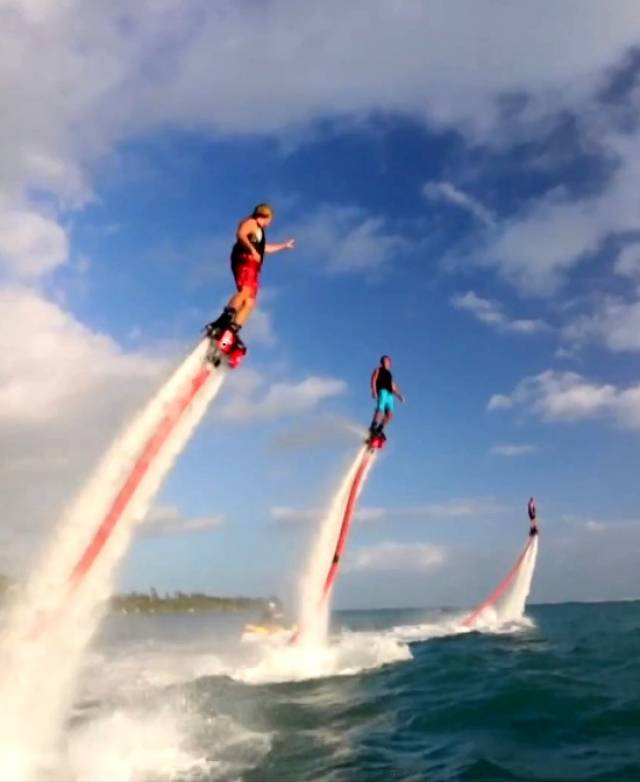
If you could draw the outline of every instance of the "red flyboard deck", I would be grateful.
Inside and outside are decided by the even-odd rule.
[[[202,367],[192,379],[188,391],[171,405],[169,410],[147,442],[125,481],[90,542],[75,566],[70,577],[70,590],[75,590],[91,568],[129,504],[149,468],[184,413],[205,383],[211,371],[208,367]]]

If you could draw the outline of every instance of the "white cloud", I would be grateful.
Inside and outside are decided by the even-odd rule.
[[[0,438],[3,444],[3,468],[0,472],[0,492],[3,498],[2,549],[7,553],[0,560],[0,571],[20,567],[43,529],[50,529],[66,503],[87,477],[87,473],[129,415],[141,405],[168,370],[168,362],[141,352],[126,353],[111,338],[88,329],[59,307],[35,292],[21,288],[0,288],[0,307],[5,322],[0,333]]]
[[[425,197],[432,201],[443,201],[452,204],[469,213],[478,220],[487,226],[493,226],[495,223],[494,217],[488,208],[483,205],[479,200],[473,197],[446,181],[430,181],[423,186],[422,192]]]
[[[420,543],[404,544],[393,542],[383,542],[367,547],[358,549],[345,563],[345,570],[354,572],[373,572],[418,571],[431,570],[442,566],[446,560],[446,550],[441,546]]]
[[[399,520],[418,521],[443,521],[455,519],[479,518],[502,513],[511,509],[490,499],[480,498],[454,498],[447,501],[436,503],[429,503],[413,506],[365,506],[358,509],[355,514],[355,519],[360,522],[395,522]],[[288,506],[276,506],[271,509],[271,516],[275,523],[283,525],[314,522],[318,520],[322,513],[322,509],[301,509]]]
[[[365,441],[367,434],[366,429],[359,425],[330,413],[324,413],[314,417],[312,421],[296,421],[289,427],[285,429],[280,428],[272,438],[272,445],[274,449],[283,452],[292,452],[316,448],[322,446],[341,444],[353,444],[356,440]]]
[[[224,517],[220,515],[209,517],[188,517],[175,505],[160,505],[152,508],[146,516],[141,529],[143,533],[166,536],[195,534],[219,529],[224,523]]]
[[[327,377],[309,376],[300,381],[285,381],[271,382],[259,372],[245,368],[241,374],[235,375],[229,385],[226,397],[232,397],[219,408],[218,416],[220,420],[239,421],[273,420],[278,418],[299,415],[313,410],[324,400],[344,393],[347,387],[345,381],[335,378]]]
[[[288,506],[273,506],[270,510],[270,514],[273,521],[277,526],[292,526],[296,525],[316,522],[320,517],[322,512],[319,508],[305,509],[301,509]]]
[[[271,517],[275,525],[284,527],[316,523],[326,511],[319,508],[302,509],[289,506],[275,506],[270,509]],[[384,508],[365,507],[356,510],[354,517],[356,521],[363,522],[381,521],[387,518],[389,514],[388,510]]]
[[[640,245],[636,243],[627,246],[622,249],[614,265],[614,269],[619,275],[636,279],[640,279]]]
[[[578,195],[559,186],[528,205],[519,213],[493,231],[484,246],[475,252],[472,260],[482,265],[495,267],[501,276],[523,293],[543,297],[555,294],[565,282],[571,270],[599,251],[608,237],[640,230],[640,221],[633,205],[640,168],[640,135],[623,136],[614,128],[604,127],[592,117],[602,109],[588,104],[583,109],[586,116],[583,133],[587,136],[591,133],[597,137],[597,146],[602,156],[609,158],[612,174],[596,195],[591,192]],[[630,269],[633,264],[630,256],[624,258],[618,272]]]
[[[505,114],[500,99],[504,95],[527,94],[525,117],[534,119],[581,104],[603,73],[637,43],[640,27],[635,0],[619,0],[614,12],[600,2],[568,1],[542,17],[534,7],[491,0],[462,9],[443,1],[390,3],[385,0],[357,0],[347,5],[335,0],[310,8],[293,0],[271,0],[261,10],[260,24],[246,24],[256,13],[249,0],[223,6],[201,0],[186,4],[178,0],[94,3],[71,0],[45,4],[30,0],[5,0],[0,9],[0,23],[5,34],[0,60],[0,89],[5,99],[0,141],[0,159],[5,193],[19,198],[35,187],[55,194],[65,205],[78,206],[91,196],[88,173],[92,163],[125,139],[169,126],[212,133],[293,133],[329,117],[365,117],[372,112],[395,112],[463,133],[473,142],[499,142]],[[374,222],[361,228],[366,242],[381,229]]]
[[[640,428],[640,384],[625,389],[621,389],[611,384],[600,384],[589,381],[577,373],[548,370],[537,375],[528,377],[522,380],[509,395],[493,395],[488,404],[488,410],[494,410],[521,407],[547,421],[578,421],[602,417],[614,419],[621,427],[635,429]]]
[[[67,261],[69,249],[67,236],[63,228],[56,222],[31,211],[12,210],[0,212],[0,269],[11,278],[33,282]]]
[[[571,342],[583,343],[593,338],[604,344],[608,348],[615,352],[635,352],[640,350],[640,300],[628,303],[619,298],[610,296],[605,298],[592,315],[585,315],[578,318],[564,329],[563,336]]]
[[[529,444],[496,444],[491,447],[490,454],[508,457],[515,457],[529,454],[536,451],[536,446]]]
[[[464,294],[454,295],[451,300],[453,307],[458,310],[469,312],[480,321],[492,327],[501,332],[510,332],[520,334],[529,334],[538,333],[548,329],[547,323],[538,319],[509,319],[503,311],[502,307],[498,302],[480,297],[474,291],[469,291]]]
[[[410,244],[404,237],[394,233],[388,228],[383,218],[370,215],[360,208],[347,206],[343,207],[324,205],[307,213],[303,221],[292,227],[292,234],[296,236],[299,248],[304,251],[305,255],[315,260],[319,267],[330,273],[350,273],[364,271],[375,272],[381,270]]]
[[[157,377],[165,363],[138,353],[125,354],[114,341],[105,335],[90,331],[57,305],[28,289],[14,287],[0,289],[0,309],[3,313],[4,325],[0,334],[0,420],[14,424],[66,420],[75,417],[86,405],[95,411],[94,395],[101,395],[108,387],[115,400],[127,399],[126,383],[148,383]]]

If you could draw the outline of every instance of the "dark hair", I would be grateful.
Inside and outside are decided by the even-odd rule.
[[[390,356],[386,354],[385,354],[381,356],[380,360],[380,364],[383,365],[385,359],[390,359]]]

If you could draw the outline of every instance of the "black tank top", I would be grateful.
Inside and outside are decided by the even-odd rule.
[[[378,373],[376,381],[376,389],[379,393],[382,390],[386,390],[392,393],[393,386],[392,375],[390,371],[385,368],[381,366],[378,370]]]
[[[264,229],[261,229],[261,235],[259,239],[255,232],[249,235],[249,240],[260,256],[260,265],[262,265],[264,258],[266,242],[266,235]],[[233,246],[231,254],[231,259],[232,263],[236,263],[243,259],[243,256],[247,256],[248,252],[246,246],[238,240]]]

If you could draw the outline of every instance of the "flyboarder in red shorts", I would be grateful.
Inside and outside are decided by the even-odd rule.
[[[208,336],[214,337],[220,334],[224,329],[231,328],[236,336],[236,344],[244,347],[237,333],[247,321],[254,308],[259,288],[261,271],[265,255],[295,248],[295,239],[289,239],[283,243],[267,244],[265,229],[271,224],[273,217],[273,209],[269,204],[263,203],[257,205],[250,216],[241,221],[236,232],[236,240],[231,253],[231,266],[237,290],[218,319],[207,325],[206,332]]]

